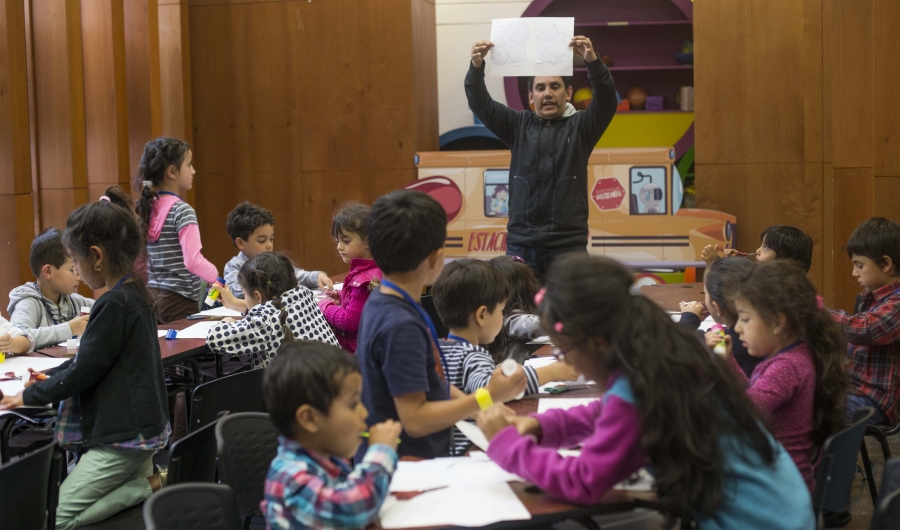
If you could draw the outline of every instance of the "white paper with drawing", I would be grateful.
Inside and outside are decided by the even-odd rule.
[[[568,17],[553,18],[549,17],[534,17],[536,18],[492,19],[491,41],[494,45],[489,58],[491,76],[497,77],[508,76],[571,76],[573,72],[573,51],[569,44],[574,35],[574,18]]]

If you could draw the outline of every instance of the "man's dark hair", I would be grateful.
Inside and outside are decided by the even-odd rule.
[[[29,260],[31,270],[36,278],[40,276],[43,266],[49,264],[56,268],[60,268],[65,263],[69,256],[62,242],[62,232],[55,228],[50,228],[41,233],[34,238],[31,246]]]
[[[306,404],[327,415],[333,400],[339,396],[344,378],[353,373],[360,373],[359,365],[353,356],[340,348],[317,341],[302,340],[283,344],[274,359],[265,370],[263,382],[263,395],[266,408],[271,417],[273,423],[283,436],[293,438],[298,427],[295,417],[297,409]]]
[[[370,207],[360,203],[351,201],[344,204],[342,208],[334,214],[331,231],[332,235],[336,240],[340,237],[342,233],[357,233],[363,241],[367,241],[368,229],[367,224]]]
[[[556,77],[560,77],[563,81],[565,88],[572,87],[572,76],[554,76]],[[534,79],[536,78],[533,76],[528,78],[527,83],[527,87],[528,91],[533,91]]]
[[[260,227],[266,225],[274,225],[275,221],[274,216],[266,209],[260,206],[245,201],[234,208],[229,214],[226,223],[226,229],[235,247],[237,237],[247,242],[255,230]]]
[[[408,272],[414,270],[433,252],[445,246],[447,215],[441,204],[425,193],[412,190],[396,190],[377,199],[369,211],[367,242],[374,259],[384,274],[399,272]]]
[[[776,254],[777,259],[790,259],[798,263],[807,273],[811,267],[813,248],[812,238],[797,227],[786,225],[774,225],[764,230],[760,237],[762,243]]]
[[[848,257],[863,256],[871,259],[880,267],[885,264],[884,256],[888,256],[892,260],[895,271],[900,271],[900,224],[882,217],[873,217],[859,225],[850,236],[847,246]]]
[[[492,314],[500,303],[505,302],[510,296],[509,286],[500,273],[485,261],[467,258],[453,261],[446,265],[433,286],[433,299],[435,307],[443,323],[449,328],[463,328],[468,326],[469,318],[479,307],[486,306]]]

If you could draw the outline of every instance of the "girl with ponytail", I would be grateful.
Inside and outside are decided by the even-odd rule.
[[[554,496],[578,504],[596,504],[613,486],[645,466],[654,473],[659,501],[673,517],[690,516],[700,529],[753,528],[808,529],[815,527],[810,496],[796,467],[782,447],[764,429],[749,398],[725,361],[711,353],[692,332],[679,325],[635,288],[632,273],[616,261],[575,253],[558,258],[550,267],[545,290],[536,296],[542,326],[557,347],[553,354],[605,388],[603,397],[590,405],[519,418],[501,404],[486,410],[477,420],[490,442],[488,456],[506,470],[515,473]],[[579,456],[562,456],[557,449],[584,443]]]
[[[803,270],[790,261],[780,260],[758,265],[734,293],[734,303],[738,316],[735,329],[751,356],[763,359],[748,379],[734,361],[731,351],[731,337],[727,338],[728,356],[738,374],[747,385],[747,393],[763,414],[775,438],[783,444],[804,477],[810,492],[815,488],[812,455],[816,454],[826,438],[843,427],[845,423],[844,403],[848,381],[843,366],[847,346],[839,327],[824,308],[814,286]],[[718,337],[708,333],[706,342],[719,341]]]
[[[237,321],[226,319],[209,331],[206,341],[212,350],[222,353],[238,355],[250,355],[252,369],[263,368],[268,365],[282,343],[297,340],[314,340],[338,346],[338,342],[317,304],[315,296],[309,289],[298,284],[291,261],[279,252],[263,252],[248,260],[241,268],[238,277],[249,310],[243,320]]]
[[[141,192],[135,208],[142,231],[146,235],[148,260],[148,278],[147,285],[155,300],[158,324],[164,324],[184,318],[198,311],[201,294],[201,279],[212,285],[218,282],[218,270],[201,253],[202,245],[195,210],[180,197],[191,188],[195,171],[192,165],[192,153],[186,142],[172,138],[158,138],[147,143],[140,161],[134,185]]]

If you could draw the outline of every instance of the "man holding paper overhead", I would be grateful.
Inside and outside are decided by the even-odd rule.
[[[559,76],[537,76],[529,79],[529,100],[535,110],[516,111],[492,100],[484,83],[485,70],[484,59],[494,44],[488,41],[477,42],[472,48],[470,68],[464,81],[469,107],[483,124],[511,149],[507,238],[507,255],[521,257],[542,280],[548,266],[558,255],[576,251],[585,252],[588,240],[588,201],[587,164],[593,149],[616,113],[617,101],[613,78],[607,68],[598,58],[589,39],[582,36],[574,36],[568,45],[585,58],[594,98],[586,110],[576,111],[570,102],[573,92],[570,80]]]

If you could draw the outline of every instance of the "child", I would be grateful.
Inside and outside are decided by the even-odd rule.
[[[753,405],[724,361],[714,355],[687,330],[673,322],[665,312],[636,290],[632,273],[614,261],[600,257],[574,254],[561,257],[552,265],[539,308],[542,324],[559,349],[554,354],[589,378],[606,384],[604,397],[589,405],[518,418],[503,406],[495,406],[479,416],[478,423],[491,442],[487,455],[506,470],[518,475],[555,497],[581,504],[596,504],[614,485],[646,465],[654,472],[659,502],[672,516],[690,514],[699,529],[752,528],[810,529],[815,527],[810,494],[789,455],[763,428]],[[584,442],[579,456],[562,456],[556,449]]]
[[[363,402],[370,412],[369,425],[390,419],[401,420],[404,430],[399,451],[401,456],[432,458],[449,454],[450,427],[479,410],[475,395],[467,396],[445,381],[445,362],[437,346],[438,340],[434,324],[419,302],[424,288],[434,282],[444,266],[443,247],[446,235],[446,213],[438,202],[424,193],[410,190],[398,190],[379,198],[372,207],[368,219],[368,243],[375,260],[384,275],[380,287],[371,293],[360,322],[357,355],[364,381]],[[524,373],[520,372],[508,378],[498,368],[487,387],[487,391],[498,403],[513,399],[526,385]]]
[[[110,186],[104,193],[100,200],[107,200],[132,212],[135,212],[135,203],[133,197],[127,193],[118,186]],[[146,246],[143,246],[141,253],[135,262],[135,278],[146,284],[148,280],[147,260],[148,259]]]
[[[14,326],[0,315],[0,353],[7,354],[23,354],[33,351],[34,347],[34,339],[26,332]]]
[[[347,462],[355,454],[366,425],[367,411],[360,401],[363,383],[358,364],[352,356],[336,347],[313,341],[301,341],[282,345],[277,357],[264,375],[263,390],[266,408],[280,434],[278,452],[271,464],[266,480],[261,510],[270,529],[277,530],[304,528],[364,528],[375,519],[388,494],[391,477],[397,465],[397,439],[401,431],[400,424],[391,420],[371,426],[369,430],[369,447],[361,463],[351,470]]]
[[[491,197],[491,211],[494,216],[504,216],[508,215],[508,187],[502,184],[495,187]]]
[[[76,293],[80,280],[73,261],[63,245],[61,232],[53,227],[36,236],[31,246],[29,262],[37,281],[14,288],[9,294],[10,302],[8,308],[11,324],[25,331],[34,338],[34,348],[39,349],[53,346],[84,333],[89,317],[81,314],[81,307],[91,308],[95,301]]]
[[[811,266],[813,246],[812,238],[798,228],[787,225],[774,225],[764,230],[760,236],[761,246],[754,252],[757,262],[765,262],[777,259],[789,259],[794,261],[808,273]],[[707,245],[702,252],[701,257],[709,264],[722,257],[742,256],[736,249],[726,249],[722,256],[718,251],[718,246]]]
[[[340,292],[326,291],[326,296],[318,301],[319,306],[326,319],[333,328],[341,346],[352,354],[356,351],[360,318],[365,304],[371,291],[377,288],[382,277],[382,273],[373,259],[366,240],[367,234],[367,219],[369,212],[369,207],[362,204],[350,202],[335,214],[331,232],[337,244],[337,249],[343,261],[350,264],[351,268]]]
[[[298,286],[291,261],[280,253],[262,252],[245,262],[239,274],[239,279],[249,309],[244,319],[237,321],[226,319],[209,330],[207,340],[210,349],[217,352],[235,354],[250,354],[252,369],[263,368],[269,364],[283,341],[291,341],[296,338],[314,340],[337,345],[337,340],[315,303],[315,298],[309,288]]]
[[[739,317],[735,329],[751,355],[764,360],[748,379],[734,362],[734,366],[748,384],[747,393],[757,406],[768,414],[772,434],[788,451],[804,478],[811,493],[816,488],[811,454],[815,454],[827,437],[841,429],[845,424],[844,402],[847,377],[842,365],[847,347],[840,330],[822,306],[814,285],[796,264],[779,260],[756,268],[735,292],[735,304]],[[713,346],[720,339],[713,333],[707,333],[707,344]],[[725,343],[733,343],[730,336]]]
[[[179,196],[191,189],[195,171],[192,166],[192,153],[187,143],[173,138],[159,138],[146,143],[139,165],[135,185],[142,192],[135,208],[143,229],[147,235],[148,269],[149,278],[147,284],[155,303],[158,324],[167,324],[198,312],[201,293],[200,279],[213,286],[217,281],[218,275],[216,267],[203,257],[199,230],[194,209]]]
[[[857,279],[865,291],[859,296],[855,316],[840,310],[832,310],[832,316],[844,330],[848,343],[848,366],[850,386],[847,402],[847,415],[852,418],[857,410],[864,407],[874,407],[877,413],[870,419],[874,423],[888,422],[895,426],[900,420],[900,379],[898,375],[900,361],[900,225],[885,218],[874,217],[861,224],[851,235],[847,245],[847,252],[853,264],[853,277]]]
[[[705,307],[715,322],[724,326],[726,334],[731,337],[732,351],[733,358],[748,378],[753,372],[754,368],[765,359],[751,356],[734,330],[738,317],[732,296],[737,286],[750,275],[757,264],[749,260],[738,257],[728,257],[712,262],[704,274],[705,306],[698,302],[680,303],[682,311],[680,323],[689,329],[696,330],[700,327],[702,313]]]
[[[441,340],[439,346],[446,359],[450,383],[468,395],[488,385],[497,366],[495,361],[481,345],[491,342],[502,329],[504,321],[504,307],[509,295],[509,289],[499,272],[483,261],[472,259],[460,259],[447,264],[433,286],[434,303],[440,318],[449,329],[448,340]],[[556,362],[539,368],[524,367],[527,384],[525,395],[537,394],[540,386],[553,381],[572,381],[578,378],[578,373],[564,363]],[[453,433],[453,447],[455,456],[464,454],[470,444],[467,438],[454,428]]]
[[[141,503],[162,485],[161,477],[153,472],[152,455],[167,445],[171,431],[168,420],[167,395],[152,300],[144,285],[133,279],[133,264],[141,251],[142,239],[133,213],[106,200],[79,207],[69,218],[62,239],[84,282],[93,289],[109,289],[97,301],[75,357],[48,372],[50,379],[29,384],[21,394],[3,397],[0,409],[9,409],[25,405],[38,406],[61,401],[56,436],[62,446],[72,452],[83,452],[76,465],[61,485],[55,528],[66,530],[96,523],[124,509]]]
[[[540,285],[531,268],[518,257],[498,256],[487,262],[499,272],[510,288],[510,296],[503,310],[504,319],[502,332],[487,347],[495,362],[499,363],[510,357],[521,364],[532,355],[527,343],[543,335],[539,318],[535,314],[536,308],[534,297],[540,289]]]
[[[224,271],[224,278],[227,286],[234,298],[243,299],[245,296],[238,280],[239,271],[245,262],[261,252],[272,252],[274,242],[274,217],[267,209],[245,201],[237,206],[229,213],[226,224],[226,229],[239,253],[226,264]],[[299,284],[312,289],[324,289],[334,285],[325,272],[317,271],[308,272],[296,267],[295,274]]]

